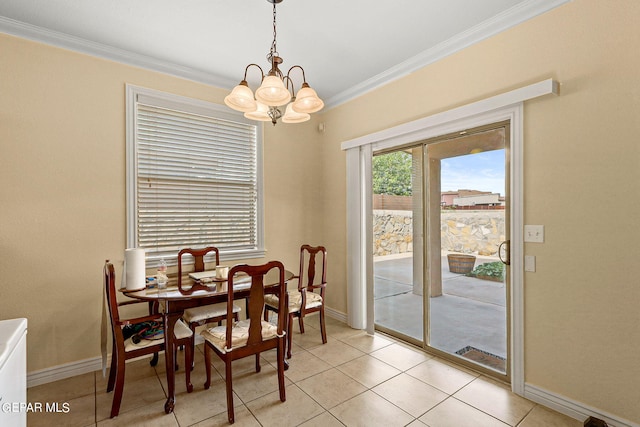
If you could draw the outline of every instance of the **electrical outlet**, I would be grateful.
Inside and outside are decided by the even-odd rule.
[[[536,258],[535,256],[525,255],[524,260],[524,271],[527,272],[535,272],[536,270]]]
[[[544,225],[524,225],[524,241],[529,242],[544,243]]]

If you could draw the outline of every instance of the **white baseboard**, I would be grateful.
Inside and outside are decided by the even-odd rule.
[[[546,390],[529,384],[525,384],[524,397],[530,400],[580,421],[584,421],[591,416],[605,421],[611,427],[640,427],[639,424],[621,418],[617,416],[583,404]]]
[[[97,371],[102,369],[102,357],[97,357],[69,363],[52,367],[37,371],[29,372],[27,376],[27,388],[32,387],[80,375],[91,372]],[[110,363],[110,354],[107,365],[108,367]]]
[[[102,369],[102,359],[99,355],[98,357],[72,362],[61,365],[51,367],[36,371],[29,372],[27,376],[27,388],[32,387],[76,376],[92,372],[98,371]],[[326,315],[341,321],[346,322],[346,314],[333,310],[327,307],[326,309]],[[204,339],[198,334],[195,338],[195,345],[203,343]],[[110,365],[111,359],[110,353],[107,360],[107,367]]]
[[[347,323],[347,315],[344,313],[335,310],[328,307],[325,307],[325,314],[329,317],[333,318],[342,322]]]

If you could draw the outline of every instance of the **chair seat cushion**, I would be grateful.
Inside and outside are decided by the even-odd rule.
[[[209,319],[224,316],[226,316],[227,310],[227,303],[219,303],[191,308],[184,311],[183,318],[187,323],[196,323],[203,322]],[[241,307],[234,304],[233,309],[233,313],[237,313],[241,311]]]
[[[163,342],[164,334],[163,334],[154,339],[142,339],[137,343],[133,343],[133,337],[126,339],[124,343],[126,352],[156,345]],[[177,340],[187,338],[191,336],[192,332],[182,321],[178,320],[175,325],[174,330],[174,335]]]
[[[228,349],[226,346],[226,332],[227,326],[224,325],[206,329],[200,333],[203,337],[203,338],[215,346],[220,352],[225,353],[230,352],[234,348],[245,346],[248,341],[250,320],[246,319],[235,323],[232,330],[232,348]],[[262,329],[262,339],[266,340],[277,337],[277,327],[269,322],[261,321]]]
[[[301,306],[302,302],[302,296],[301,292],[295,291],[293,292],[289,292],[289,312],[295,312],[300,311]],[[312,292],[306,291],[306,309],[309,309],[321,306],[322,304],[322,298],[319,294]],[[279,299],[275,294],[269,294],[265,296],[265,304],[270,306],[276,308],[278,307]]]

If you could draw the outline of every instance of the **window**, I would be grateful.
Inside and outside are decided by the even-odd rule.
[[[168,263],[174,263],[179,250],[186,247],[198,248],[213,245],[220,249],[222,259],[256,258],[264,256],[262,198],[262,129],[241,115],[215,104],[127,85],[127,245],[145,249],[147,261],[156,261],[164,257]]]

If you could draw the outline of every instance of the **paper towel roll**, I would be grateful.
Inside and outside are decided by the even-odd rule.
[[[139,290],[145,288],[145,253],[144,249],[136,248],[130,248],[125,250],[124,274],[125,280],[125,286],[127,290]]]

